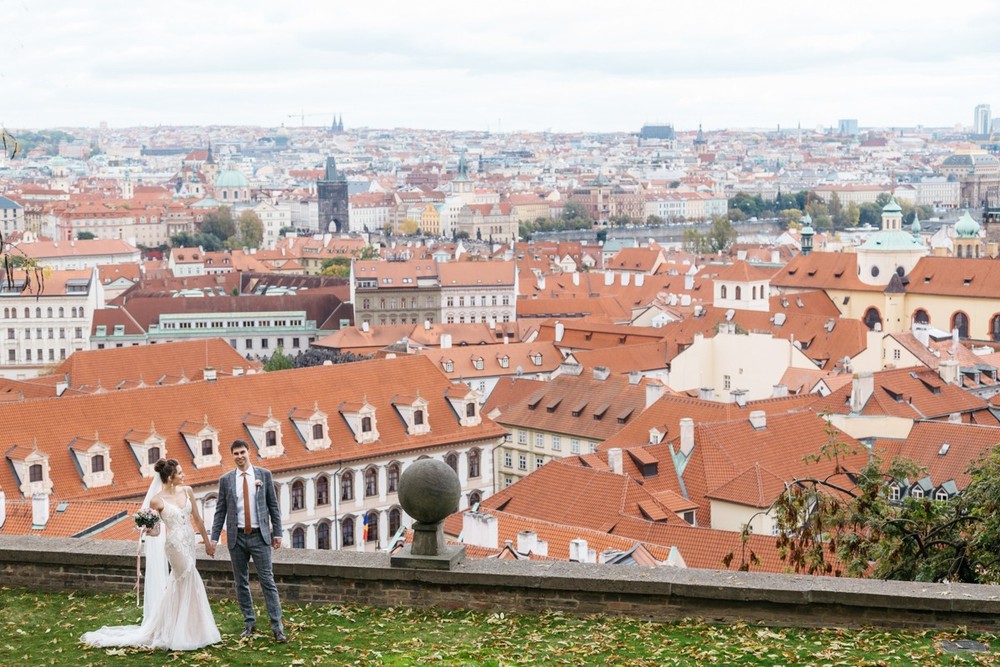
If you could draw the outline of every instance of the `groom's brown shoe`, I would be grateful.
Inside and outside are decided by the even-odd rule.
[[[239,637],[242,639],[247,639],[251,637],[255,633],[256,629],[254,625],[247,625]]]
[[[275,642],[280,643],[287,643],[288,641],[287,636],[280,630],[276,630],[278,631],[274,631],[274,638]]]

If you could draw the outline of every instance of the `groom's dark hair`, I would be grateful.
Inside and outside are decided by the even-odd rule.
[[[244,448],[248,450],[250,449],[249,444],[245,441],[241,439],[237,439],[232,442],[231,447],[231,452],[238,448]]]

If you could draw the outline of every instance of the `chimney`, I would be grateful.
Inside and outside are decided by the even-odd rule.
[[[623,458],[622,449],[618,448],[610,448],[608,451],[608,464],[612,472],[618,475],[623,475]]]
[[[536,553],[537,533],[532,530],[524,530],[518,532],[517,539],[517,551],[522,554]]]
[[[950,413],[948,419],[948,423],[957,424],[962,423],[961,417],[961,413],[956,412]]]
[[[749,420],[752,427],[756,430],[766,429],[766,413],[761,410],[755,410],[750,412]]]
[[[370,328],[369,326],[369,322],[366,320],[362,322],[362,326],[361,327],[363,332],[368,333]]]
[[[952,328],[952,349],[957,350],[959,343],[959,333],[957,328]]]
[[[682,418],[680,421],[680,452],[685,456],[690,455],[694,447],[694,423],[692,418]]]
[[[630,276],[632,275],[627,272],[623,272],[620,277],[621,286],[628,286],[630,283]]]
[[[572,275],[572,284],[575,286],[579,286],[580,282],[580,276],[578,272],[574,271],[571,275]]]
[[[593,376],[595,380],[602,381],[606,381],[610,374],[610,368],[603,366],[595,366],[593,370]]]
[[[640,273],[635,276],[635,280],[634,283],[636,287],[642,287],[644,284],[644,276],[645,274]]]
[[[560,343],[563,339],[564,335],[565,327],[561,322],[557,321],[554,326],[555,330],[555,342]]]
[[[851,402],[851,411],[857,413],[862,410],[874,391],[874,380],[871,372],[862,372],[854,374],[852,379]]]
[[[648,408],[660,398],[665,392],[665,385],[657,379],[649,379],[645,385],[646,391],[645,407]]]
[[[539,290],[544,290],[546,286],[546,280],[544,275],[539,275],[536,281],[538,291]]]
[[[605,286],[610,286],[614,284],[614,274],[607,270],[604,274],[604,282]]]
[[[689,290],[693,289],[693,280],[694,276],[690,274],[685,274],[684,279],[684,289]]]
[[[730,395],[736,404],[741,408],[746,406],[746,398],[747,390],[743,389],[734,389],[730,391]]]
[[[634,370],[628,372],[628,381],[629,385],[638,385],[642,378],[642,372]]]
[[[569,546],[569,561],[572,561],[584,563],[589,562],[588,557],[589,550],[587,541],[581,538],[577,538],[570,541]]]
[[[451,334],[443,333],[440,337],[440,349],[448,349],[452,347],[452,338]]]
[[[783,384],[773,384],[772,397],[775,398],[783,398],[789,395],[788,387]]]
[[[771,250],[771,264],[780,264],[780,252],[777,250]]]
[[[40,529],[44,528],[48,521],[49,517],[49,498],[47,494],[41,493],[36,493],[32,495],[32,529]]]
[[[217,371],[212,367],[206,367],[203,372],[203,379],[209,382],[213,382],[217,380]]]
[[[699,389],[699,399],[704,400],[710,401],[714,400],[714,388],[710,387],[703,387]]]
[[[488,326],[491,331],[495,331],[496,327],[496,320],[495,318],[491,316],[488,320]]]
[[[691,305],[691,295],[686,293],[680,296],[680,306],[685,307]]]
[[[244,374],[244,368],[242,367],[234,367],[231,369],[232,375],[233,377],[237,377],[245,375]]]
[[[938,371],[940,376],[943,381],[949,384],[959,384],[960,382],[959,362],[957,360],[949,358],[940,361]]]
[[[463,514],[463,527],[462,534],[464,543],[468,545],[479,546],[486,548],[498,548],[498,520],[494,515],[468,511]]]
[[[65,374],[63,378],[56,382],[56,391],[57,397],[61,396],[67,390],[69,385],[68,379]]]
[[[431,328],[431,322],[429,319],[425,319],[424,324],[424,330],[428,332]]]

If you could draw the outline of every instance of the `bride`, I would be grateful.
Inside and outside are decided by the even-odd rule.
[[[195,534],[191,525],[191,516],[203,538],[208,556],[214,556],[215,547],[208,538],[204,524],[196,505],[191,487],[183,486],[184,475],[180,464],[174,459],[159,459],[153,469],[159,474],[154,478],[143,504],[159,512],[161,520],[146,539],[146,573],[144,611],[142,625],[108,626],[83,634],[81,641],[92,646],[107,647],[133,646],[172,650],[194,650],[220,641],[221,637],[212,614],[203,582],[195,566]],[[167,563],[171,567],[167,576]]]

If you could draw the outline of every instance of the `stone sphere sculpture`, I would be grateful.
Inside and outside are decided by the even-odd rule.
[[[400,477],[398,488],[398,499],[405,512],[419,522],[426,524],[434,524],[442,522],[445,518],[457,510],[461,493],[461,486],[458,476],[452,468],[442,461],[434,459],[421,459],[406,467]]]

